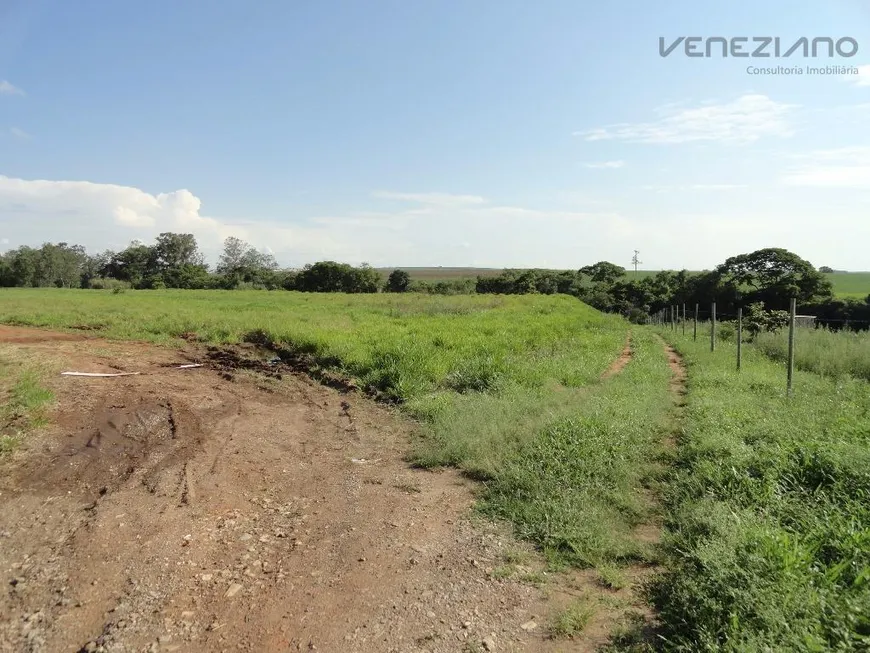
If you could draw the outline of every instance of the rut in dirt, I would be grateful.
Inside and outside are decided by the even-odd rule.
[[[625,344],[619,356],[608,368],[601,376],[601,380],[606,380],[620,373],[628,364],[631,360],[633,354],[631,332],[630,330],[626,336]]]

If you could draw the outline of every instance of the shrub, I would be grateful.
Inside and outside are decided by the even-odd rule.
[[[756,302],[749,305],[744,314],[744,327],[750,335],[750,340],[762,332],[775,332],[786,326],[789,322],[790,317],[788,312],[780,310],[765,310],[765,306],[763,302]]]
[[[408,292],[411,281],[410,276],[405,270],[395,269],[390,274],[386,286],[386,290],[389,292]]]
[[[90,289],[107,290],[122,290],[131,288],[131,284],[129,282],[111,278],[98,277],[90,280],[88,286]]]

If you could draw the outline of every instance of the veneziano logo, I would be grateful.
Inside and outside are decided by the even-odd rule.
[[[783,41],[778,37],[755,36],[757,37],[679,37],[668,44],[663,36],[659,38],[659,52],[661,57],[668,57],[682,44],[685,56],[711,58],[716,56],[729,57],[788,58],[799,52],[803,58],[816,58],[821,56],[834,57],[854,57],[859,49],[858,42],[852,37],[843,37],[836,39],[829,37],[802,37],[794,41]]]

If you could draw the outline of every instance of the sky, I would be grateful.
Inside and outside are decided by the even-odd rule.
[[[864,0],[685,2],[541,0],[323,0],[293,3],[286,0],[151,0],[146,3],[103,0],[0,0],[0,250],[59,241],[83,244],[91,252],[122,249],[134,239],[150,242],[161,231],[194,233],[209,261],[215,262],[225,237],[237,236],[292,267],[327,259],[380,266],[581,267],[604,259],[628,267],[636,249],[643,269],[709,269],[729,257],[764,247],[786,247],[817,266],[870,271],[870,5]],[[750,38],[749,43],[731,42],[737,54],[755,50],[754,37],[780,38],[781,54],[800,38],[830,38],[842,45],[833,58],[823,46],[816,57],[724,57],[715,41],[709,58],[686,55],[705,51],[705,42],[679,42],[666,57],[660,52],[682,37]],[[768,75],[757,70],[779,66],[793,72]],[[829,66],[828,75],[807,72]]]

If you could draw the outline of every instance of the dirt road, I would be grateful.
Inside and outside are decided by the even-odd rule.
[[[507,550],[519,546],[496,525],[469,519],[474,488],[456,473],[413,470],[404,461],[412,425],[396,412],[353,393],[342,393],[295,374],[216,370],[204,351],[192,345],[184,351],[0,326],[0,341],[36,360],[47,360],[55,371],[48,382],[58,395],[50,426],[30,438],[20,450],[0,464],[0,651],[77,651],[474,651],[579,650],[591,644],[553,642],[544,636],[545,594],[533,585],[490,577]],[[139,371],[140,375],[105,378],[59,376],[62,369],[89,372]],[[207,363],[199,369],[173,367],[193,360]]]

